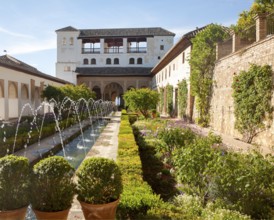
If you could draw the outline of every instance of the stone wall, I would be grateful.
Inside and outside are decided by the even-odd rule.
[[[268,38],[260,41],[227,56],[217,61],[214,72],[214,76],[213,78],[214,82],[213,93],[211,103],[211,127],[215,130],[225,134],[234,136],[234,137],[242,139],[241,135],[234,127],[235,118],[234,115],[234,107],[232,93],[232,84],[234,75],[238,75],[240,71],[249,69],[251,63],[259,65],[271,65],[274,71],[274,35],[266,37]],[[266,131],[259,134],[253,141],[264,148],[269,148],[274,147],[274,119],[270,126]],[[273,107],[274,105],[274,93],[273,91],[272,102]],[[274,79],[274,72],[273,77]]]

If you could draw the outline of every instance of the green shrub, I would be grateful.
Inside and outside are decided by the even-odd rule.
[[[201,215],[203,209],[203,205],[201,200],[199,197],[185,194],[181,195],[175,196],[172,202],[175,206],[180,207],[184,210],[184,215],[186,219],[189,219],[194,218]]]
[[[157,206],[153,207],[149,210],[148,211],[146,215],[139,219],[144,219],[149,220],[153,219],[154,220],[179,220],[184,219],[183,213],[184,215],[184,210],[181,209],[181,207],[178,207],[170,203],[161,201],[163,202],[158,203]],[[197,219],[196,215],[194,219]]]
[[[146,214],[148,210],[155,206],[161,201],[159,196],[155,195],[152,190],[150,186],[144,181],[143,181],[141,160],[140,159],[138,147],[135,141],[131,126],[128,120],[128,116],[121,119],[120,130],[118,138],[119,143],[118,146],[118,153],[117,162],[120,168],[122,174],[123,184],[123,191],[119,205],[117,211],[117,217],[120,219],[135,219]]]
[[[236,211],[225,209],[220,208],[214,209],[212,209],[208,207],[207,208],[203,210],[202,217],[202,219],[207,220],[243,220],[251,220],[251,218],[249,216],[241,214],[241,213]]]
[[[127,115],[127,111],[124,109],[122,109],[121,114],[123,115]]]
[[[58,211],[65,210],[71,207],[72,202],[75,191],[75,185],[72,179],[74,173],[74,169],[71,166],[63,157],[59,156],[54,156],[47,158],[43,159],[34,165],[33,169],[32,180],[31,193],[32,191],[31,201],[32,207],[40,211]]]
[[[156,207],[154,207],[150,210],[148,212],[147,216],[144,217],[144,219],[168,219],[179,220],[183,219],[194,220],[200,219],[203,210],[202,203],[198,197],[191,196],[186,194],[182,195],[179,195],[174,198],[171,202],[164,202],[158,203]]]
[[[157,137],[164,141],[168,147],[167,151],[171,154],[174,150],[182,147],[193,142],[196,136],[194,132],[189,129],[175,128],[165,128],[161,130],[158,133]]]
[[[129,123],[132,125],[133,124],[137,121],[138,117],[138,115],[136,114],[130,114],[129,117]]]
[[[0,211],[6,211],[21,208],[29,205],[29,197],[30,175],[30,169],[28,159],[24,157],[20,157],[12,155],[11,155],[0,158]]]
[[[261,218],[270,218],[274,202],[274,193],[273,189],[274,183],[274,172],[273,157],[267,157],[266,159],[258,153],[255,152],[251,154],[246,154],[228,153],[212,163],[212,168],[209,172],[210,179],[209,196],[213,199],[220,199],[222,202],[224,207],[237,210],[251,216],[256,219]]]
[[[119,168],[115,161],[105,158],[95,157],[93,158],[89,158],[83,161],[76,173],[78,180],[77,186],[78,198],[81,201],[92,204],[103,204],[107,203],[112,202],[120,198],[120,195],[122,191],[123,186],[122,185],[121,173]]]
[[[124,185],[124,190],[122,194],[121,199],[118,210],[117,211],[119,219],[134,219],[138,218],[138,216],[146,215],[147,211],[153,207],[157,206],[157,204],[161,201],[159,196],[155,195],[152,191],[151,187],[145,182],[141,180],[139,181],[135,179],[128,183]]]
[[[220,153],[220,152],[212,148],[212,146],[216,140],[211,138],[205,137],[199,137],[201,138],[196,138],[195,142],[186,146],[182,149],[177,150],[173,154],[173,158],[175,169],[175,174],[179,182],[189,185],[195,195],[196,194],[202,196],[206,196],[208,183],[206,171],[211,161],[213,161]]]

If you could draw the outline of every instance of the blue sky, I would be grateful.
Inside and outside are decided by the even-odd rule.
[[[236,23],[239,14],[244,10],[248,10],[254,0],[133,0],[46,0],[42,1],[36,0],[10,0],[6,1],[1,1],[0,14],[0,55],[4,55],[6,49],[8,54],[33,66],[45,73],[55,76],[56,50],[56,35],[55,30],[68,26],[72,26],[79,29],[108,28],[151,27],[161,27],[176,33],[175,40],[187,32],[210,23],[215,23],[229,26]]]

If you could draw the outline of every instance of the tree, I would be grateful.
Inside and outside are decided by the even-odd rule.
[[[178,102],[179,110],[179,114],[181,117],[185,117],[186,115],[187,104],[188,88],[187,82],[185,79],[183,80],[182,81],[178,83]]]
[[[140,89],[133,89],[129,90],[125,93],[123,97],[125,101],[126,106],[128,106],[131,110],[140,111],[145,118],[148,118],[149,116],[149,110],[157,109],[156,108],[157,104],[159,101],[159,95],[157,91],[154,91],[147,88],[144,88]]]
[[[241,71],[240,74],[234,77],[232,86],[233,90],[233,94],[235,109],[235,115],[236,119],[235,126],[244,136],[247,140],[246,141],[251,144],[253,138],[260,132],[264,130],[266,126],[265,122],[269,115],[271,120],[271,115],[273,108],[271,105],[271,101],[273,89],[272,80],[272,70],[269,65],[261,66],[256,65],[252,64],[248,71]]]
[[[209,114],[210,102],[212,86],[212,80],[216,57],[216,43],[225,39],[229,36],[228,35],[222,26],[216,24],[212,24],[207,26],[204,30],[200,32],[192,39],[193,47],[191,54],[190,60],[191,70],[190,80],[191,90],[192,95],[195,96],[196,102],[196,106],[198,110],[199,114],[198,123],[203,126],[207,126],[209,122]]]
[[[75,101],[80,100],[78,99],[83,98],[87,100],[90,98],[95,98],[95,93],[90,90],[86,85],[82,84],[83,85],[78,85],[66,84],[66,85],[58,87],[59,86],[53,86],[49,85],[43,90],[42,94],[42,98],[46,98],[47,100],[54,99],[58,103],[62,102],[65,97],[67,97]]]
[[[95,99],[94,98],[96,97],[95,92],[91,91],[85,84],[77,85],[76,86],[71,84],[67,84],[67,85],[61,87],[61,91],[62,91],[64,95],[70,98],[75,101],[80,100],[78,99],[85,98],[83,99],[87,100],[91,98]]]
[[[45,98],[49,101],[50,99],[54,99],[57,103],[63,102],[62,101],[64,98],[65,97],[60,88],[60,87],[49,85],[42,91],[41,97],[44,98]]]
[[[273,12],[274,8],[274,1],[272,0],[255,0],[251,7],[248,11],[246,10],[241,13],[240,12],[239,18],[236,25],[232,25],[231,27],[235,32],[236,33],[242,37],[246,37],[249,38],[252,33],[250,33],[247,29],[253,25],[255,25],[255,18],[257,14],[265,13],[269,13]]]

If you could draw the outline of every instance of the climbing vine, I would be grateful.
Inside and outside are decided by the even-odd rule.
[[[191,92],[195,99],[196,107],[199,113],[198,118],[198,123],[203,126],[208,126],[210,117],[209,116],[210,103],[212,87],[212,81],[213,73],[216,57],[216,43],[228,37],[228,35],[225,31],[223,27],[215,24],[212,24],[207,26],[204,30],[198,33],[195,38],[192,39],[193,47],[190,58],[191,71],[192,71],[190,76]]]
[[[272,119],[273,106],[271,106],[271,99],[273,90],[272,79],[272,71],[271,66],[267,65],[263,66],[252,64],[248,71],[241,71],[240,74],[234,77],[232,86],[233,90],[233,94],[235,109],[235,118],[236,116],[235,128],[241,132],[248,143],[251,143],[253,138],[262,131],[266,128],[266,123],[267,119]]]
[[[162,86],[160,89],[160,106],[158,107],[160,107],[159,111],[162,112],[163,112],[164,102],[164,89]]]
[[[167,111],[170,116],[172,116],[173,110],[173,87],[172,85],[168,85],[166,86],[167,94]]]
[[[187,86],[187,82],[185,79],[183,80],[182,81],[178,83],[178,100],[179,114],[181,117],[185,117],[186,116],[187,100],[188,90]]]

